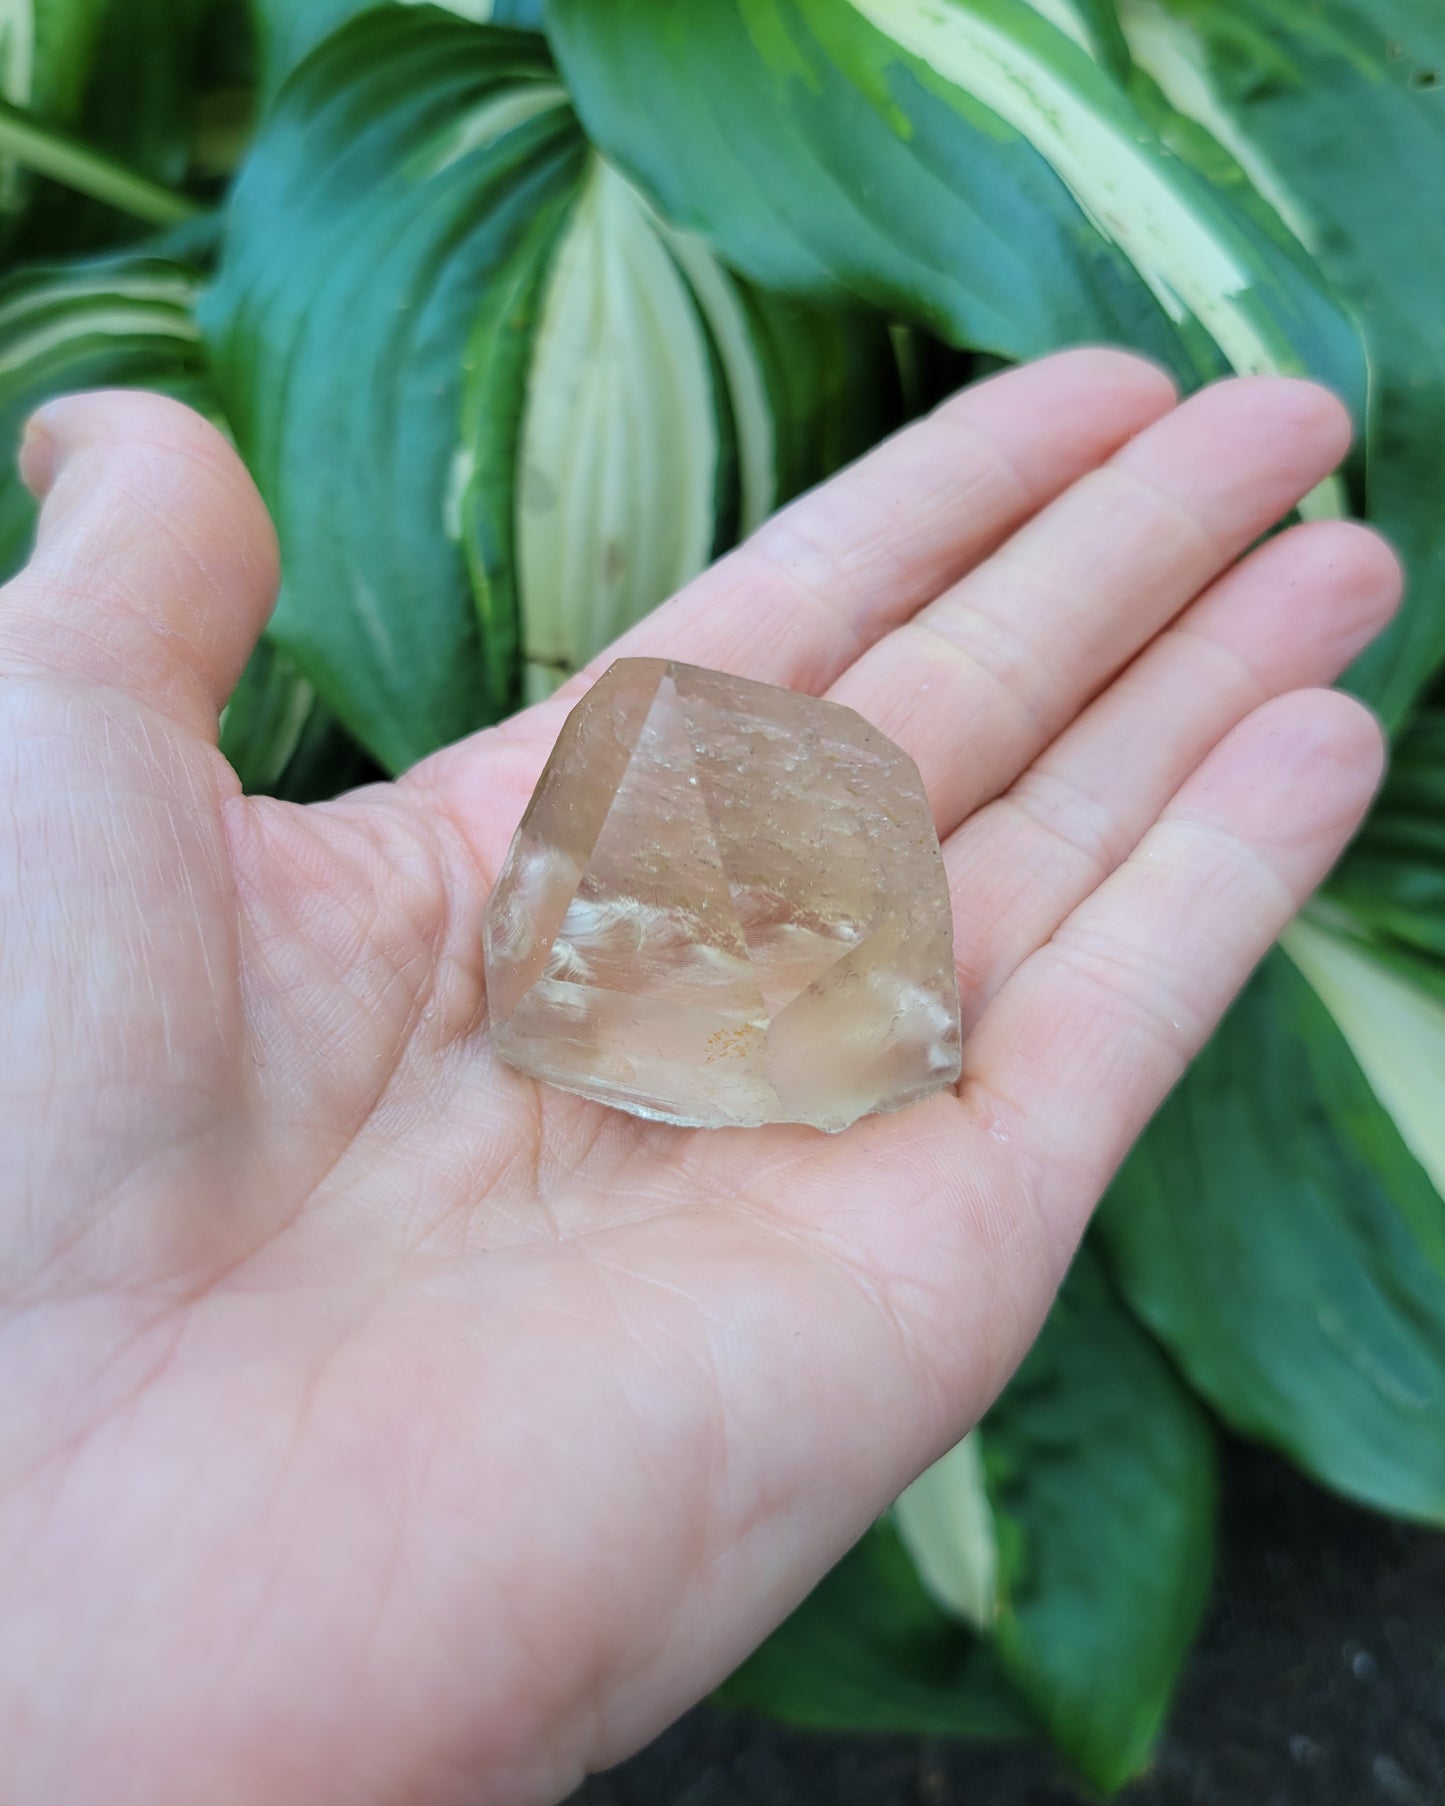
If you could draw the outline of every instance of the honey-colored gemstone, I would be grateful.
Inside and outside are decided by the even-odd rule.
[[[894,1110],[957,1081],[961,1041],[950,906],[939,846],[916,766],[900,748],[847,707],[665,659],[623,659],[614,664],[570,713],[523,818],[485,913],[485,952],[492,1032],[501,1058],[539,1079],[633,1113],[696,1127],[798,1122],[838,1131],[868,1112]]]

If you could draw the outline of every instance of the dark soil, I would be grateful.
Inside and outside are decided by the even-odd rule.
[[[1445,1806],[1445,1536],[1371,1516],[1325,1494],[1262,1451],[1236,1446],[1227,1451],[1223,1552],[1215,1597],[1154,1771],[1120,1798],[1120,1806]],[[948,1744],[935,1739],[822,1737],[703,1706],[625,1765],[586,1784],[569,1806],[1081,1806],[1082,1799],[1045,1750]]]

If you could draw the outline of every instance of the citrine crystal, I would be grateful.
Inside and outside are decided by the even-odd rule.
[[[939,846],[916,766],[903,751],[849,708],[768,685],[666,660],[624,659],[614,664],[570,713],[523,818],[485,913],[485,950],[492,1036],[503,1060],[552,1084],[637,1114],[696,1127],[798,1122],[838,1131],[868,1112],[895,1110],[958,1079],[960,1026],[949,901]]]

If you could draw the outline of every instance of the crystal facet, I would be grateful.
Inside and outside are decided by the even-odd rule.
[[[868,1112],[897,1109],[958,1079],[961,1041],[950,906],[939,846],[916,766],[898,747],[848,707],[664,659],[624,659],[614,664],[569,715],[515,837],[485,914],[485,951],[492,1029],[498,1054],[513,1066],[556,1085],[636,1114],[699,1127],[798,1121],[837,1131]]]

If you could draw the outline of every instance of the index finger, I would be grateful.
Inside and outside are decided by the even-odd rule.
[[[592,663],[567,689],[576,695],[617,656],[671,656],[819,694],[876,639],[935,598],[1043,507],[1174,405],[1175,389],[1165,372],[1135,355],[1101,347],[1064,352],[969,386],[785,508]]]
[[[438,802],[478,844],[485,870],[494,870],[524,799],[572,704],[616,657],[674,657],[815,694],[826,690],[864,650],[955,582],[1033,515],[1172,407],[1176,393],[1167,374],[1134,354],[1093,346],[1064,352],[972,385],[887,440],[826,483],[799,498],[619,640],[547,702],[427,759],[408,776],[407,784]],[[500,757],[528,778],[499,850],[492,845],[494,808],[484,798],[478,815],[477,759]]]

